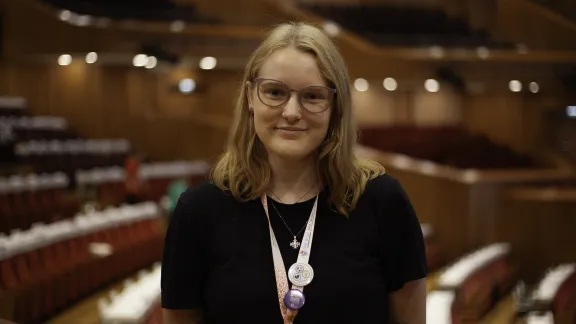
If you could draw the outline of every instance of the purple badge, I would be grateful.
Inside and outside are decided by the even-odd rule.
[[[287,308],[293,310],[298,310],[304,305],[305,301],[305,297],[302,291],[301,291],[297,289],[291,289],[291,290],[287,292],[284,298],[284,302]]]

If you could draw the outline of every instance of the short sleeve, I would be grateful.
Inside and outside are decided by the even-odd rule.
[[[166,233],[162,264],[161,281],[161,304],[163,308],[176,310],[197,309],[202,307],[202,298],[203,284],[206,273],[206,265],[204,253],[202,246],[200,223],[202,213],[200,201],[193,189],[189,189],[180,196],[177,202]]]
[[[381,217],[385,218],[384,240],[386,255],[385,265],[388,284],[388,291],[391,292],[401,289],[407,282],[424,278],[427,276],[428,271],[427,267],[424,240],[420,224],[414,209],[406,193],[400,183],[395,179],[390,176],[384,176],[381,183],[382,187],[377,194],[379,196]]]

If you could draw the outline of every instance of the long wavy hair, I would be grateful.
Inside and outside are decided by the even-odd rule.
[[[248,81],[258,76],[259,69],[267,58],[277,51],[288,47],[292,47],[314,56],[321,72],[328,85],[336,89],[337,93],[333,104],[331,117],[325,141],[319,146],[317,169],[322,184],[328,187],[330,193],[329,202],[332,209],[346,216],[354,209],[359,198],[365,189],[367,181],[385,173],[384,168],[376,162],[358,159],[353,152],[357,141],[357,133],[353,116],[348,72],[344,60],[332,40],[317,27],[300,22],[282,24],[272,29],[264,40],[252,54],[246,67],[242,83],[238,94],[234,118],[225,152],[219,159],[212,170],[212,182],[222,190],[228,192],[238,200],[244,202],[256,199],[267,190],[271,177],[271,171],[264,146],[256,134],[252,116],[249,110],[248,93]]]

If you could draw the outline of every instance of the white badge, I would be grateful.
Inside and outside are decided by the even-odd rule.
[[[312,267],[308,264],[302,263],[294,263],[289,269],[288,273],[288,277],[292,284],[297,286],[302,287],[306,286],[312,282],[314,276],[314,272]]]

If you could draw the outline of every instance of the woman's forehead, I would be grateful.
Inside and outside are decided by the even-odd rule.
[[[287,48],[278,51],[269,56],[263,63],[258,74],[258,77],[277,80],[282,82],[293,88],[298,88],[313,85],[324,85],[324,80],[314,56],[308,53],[303,52],[293,48]]]

